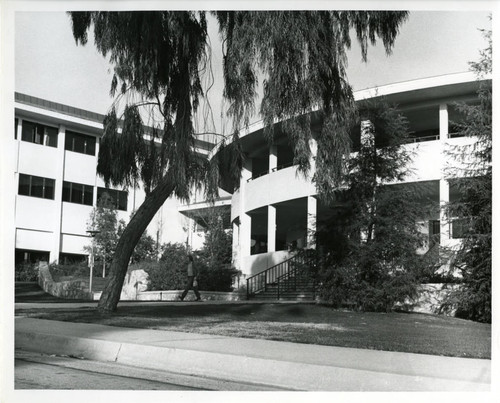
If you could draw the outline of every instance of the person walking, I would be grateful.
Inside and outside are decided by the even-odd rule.
[[[201,301],[201,297],[198,288],[197,280],[198,272],[197,268],[194,263],[193,255],[188,255],[187,276],[187,285],[185,289],[180,297],[180,300],[183,301],[187,294],[190,289],[194,289],[193,290],[196,296],[196,301]]]

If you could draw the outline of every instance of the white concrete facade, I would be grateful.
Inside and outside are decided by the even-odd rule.
[[[85,248],[90,245],[90,239],[87,233],[87,225],[93,209],[97,204],[98,188],[106,188],[102,178],[97,175],[96,170],[99,147],[99,140],[102,134],[102,115],[82,110],[21,94],[16,94],[15,110],[16,128],[16,148],[14,173],[15,177],[15,245],[17,262],[32,258],[58,262],[60,257],[72,255],[82,256],[87,255]],[[167,200],[150,224],[147,230],[150,235],[161,243],[170,242],[186,243],[187,231],[191,220],[178,212],[179,201],[172,198]],[[133,211],[137,209],[144,200],[146,193],[139,187],[113,190],[126,191],[126,208],[118,209],[117,219],[128,222]],[[19,182],[21,177],[25,180],[34,177],[47,179],[51,190],[53,182],[53,194],[45,194],[41,197],[31,195],[21,194]],[[30,141],[23,139],[23,127],[36,124],[56,130],[55,148],[46,141],[37,139]],[[85,204],[71,201],[63,201],[63,186],[64,182],[85,186],[88,192],[92,192],[92,199]],[[95,143],[95,151],[87,153],[66,149],[67,131],[85,136]]]
[[[299,174],[294,163],[280,164],[280,150],[284,149],[286,141],[285,136],[274,138],[274,145],[264,147],[266,140],[261,122],[249,127],[241,136],[243,150],[247,158],[240,182],[232,196],[231,219],[238,231],[233,237],[233,256],[239,257],[232,264],[246,276],[253,275],[290,257],[289,251],[295,246],[315,248],[314,242],[310,235],[315,231],[319,209],[316,189],[312,179],[314,172],[315,141],[311,146],[313,156],[312,169],[306,176]],[[391,104],[395,104],[408,119],[414,135],[411,143],[405,145],[414,155],[410,174],[404,183],[418,183],[425,184],[436,205],[441,207],[450,201],[450,174],[447,168],[451,162],[448,152],[453,146],[473,141],[469,138],[459,137],[452,132],[452,122],[459,117],[453,105],[457,102],[474,102],[477,98],[478,81],[473,74],[465,73],[401,83],[355,93],[355,100],[361,103],[365,100],[382,97]],[[439,246],[457,246],[461,240],[453,237],[450,229],[452,225],[441,211],[422,218],[423,232],[432,235],[432,223],[439,223]],[[268,158],[269,162],[268,174],[263,174],[251,166],[257,162],[260,166]],[[265,247],[254,248],[256,242]],[[262,239],[267,239],[267,245],[263,244]],[[295,226],[295,221],[302,224]]]

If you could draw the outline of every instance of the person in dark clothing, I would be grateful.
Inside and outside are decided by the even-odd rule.
[[[197,279],[198,271],[194,263],[192,255],[188,255],[187,276],[187,285],[181,296],[180,295],[180,300],[183,301],[187,294],[190,289],[194,289],[193,290],[196,296],[196,301],[201,301],[201,297],[198,290]]]

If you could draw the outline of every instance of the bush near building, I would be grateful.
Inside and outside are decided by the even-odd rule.
[[[15,268],[15,282],[33,282],[38,280],[38,263],[23,262],[16,265]]]

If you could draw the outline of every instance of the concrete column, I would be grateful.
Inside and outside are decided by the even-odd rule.
[[[276,207],[272,205],[268,205],[268,218],[267,235],[267,239],[268,247],[267,252],[272,252],[276,251]]]
[[[240,216],[240,242],[239,246],[240,254],[240,269],[244,275],[248,276],[250,273],[250,267],[246,267],[245,262],[247,258],[251,255],[251,216],[245,213]]]
[[[252,177],[252,159],[248,158],[244,162],[240,182],[240,213],[239,250],[240,270],[244,275],[248,275],[250,272],[250,267],[245,267],[245,260],[250,256],[251,250],[251,217],[246,212],[245,204],[247,180]]]
[[[60,125],[59,127],[57,149],[57,161],[53,161],[57,164],[57,177],[55,178],[54,200],[56,208],[55,220],[53,224],[53,245],[50,254],[49,261],[58,263],[59,255],[61,251],[62,235],[63,204],[62,199],[62,193],[65,168],[65,125]]]
[[[449,201],[449,183],[444,172],[446,157],[445,153],[446,149],[446,142],[449,137],[449,121],[447,104],[439,104],[439,128],[441,151],[440,166],[441,164],[441,176],[439,184],[440,216],[440,246],[447,246],[450,239],[450,226],[445,213],[445,209],[446,205]]]
[[[448,111],[447,104],[440,104],[439,107],[439,130],[440,138],[441,140],[445,140],[449,138],[449,124]]]
[[[95,177],[94,187],[93,198],[93,206],[97,208],[97,187],[98,189],[97,183],[98,185],[97,179],[98,181],[97,168],[98,158],[100,146],[100,137],[96,137],[96,144],[95,151],[96,149],[95,158],[95,170],[96,168]]]
[[[440,246],[446,246],[450,239],[450,227],[445,212],[445,207],[449,200],[449,183],[447,179],[441,178],[439,184],[440,213]]]
[[[316,240],[315,240],[317,225],[317,199],[313,196],[308,196],[307,199],[307,249],[316,249]]]
[[[311,138],[309,141],[309,145],[311,152],[310,164],[311,168],[311,176],[314,175],[316,167],[316,166],[317,148],[318,150],[317,142],[315,139]]]
[[[232,226],[232,266],[240,268],[239,250],[240,244],[239,240],[240,235],[239,230],[240,228],[238,219],[237,219],[233,221]]]
[[[277,146],[275,145],[271,145],[269,151],[269,173],[272,173],[277,167],[277,160],[278,162],[277,155]]]

